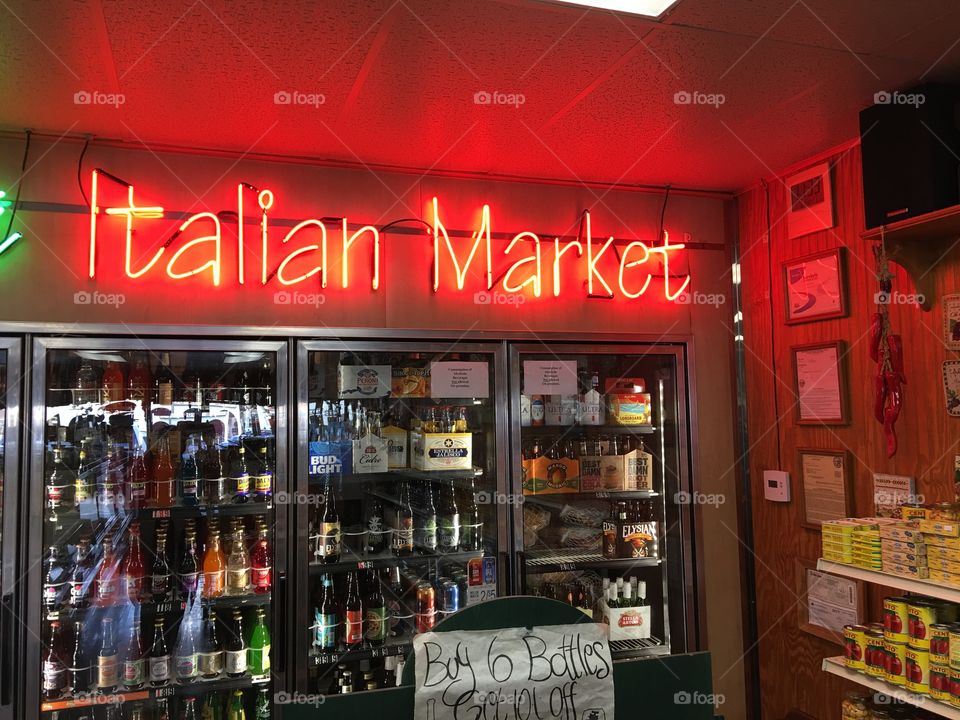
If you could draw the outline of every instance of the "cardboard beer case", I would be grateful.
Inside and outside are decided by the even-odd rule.
[[[622,524],[615,520],[603,520],[602,529],[602,557],[609,559],[625,559],[658,558],[658,538],[656,521],[637,522]]]
[[[457,470],[467,470],[472,469],[472,433],[426,433],[411,431],[410,436],[410,452],[413,469],[426,471]]]
[[[522,465],[522,490],[524,495],[533,495],[571,493],[580,492],[580,464],[576,459],[566,458],[552,459],[544,456],[529,460],[523,460]]]
[[[609,626],[609,637],[610,641],[617,640],[646,639],[651,637],[650,623],[651,609],[649,605],[619,608],[610,606],[605,604],[605,612]]]
[[[391,367],[387,365],[338,365],[338,389],[340,398],[361,398],[388,397],[391,391]]]
[[[391,389],[391,396],[399,398],[429,398],[431,387],[430,366],[424,367],[396,367],[392,368]]]
[[[386,425],[382,430],[381,434],[387,444],[388,468],[392,469],[397,468],[405,468],[409,467],[408,445],[408,432],[406,429],[391,425]]]
[[[652,490],[651,466],[652,455],[636,449],[625,454],[618,455],[584,456],[580,457],[580,490],[584,492],[597,491]]]
[[[353,463],[353,472],[357,474],[380,473],[388,471],[388,445],[385,439],[369,433],[364,436],[353,441],[352,457]]]
[[[353,444],[349,441],[315,441],[309,443],[309,460],[308,471],[309,475],[320,476],[338,474],[352,471],[353,465]]]
[[[627,426],[650,425],[652,421],[651,404],[651,395],[645,391],[645,381],[641,378],[608,378],[606,382],[606,392],[608,407],[608,421],[612,424],[617,424]]]

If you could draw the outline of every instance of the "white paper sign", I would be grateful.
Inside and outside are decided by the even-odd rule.
[[[414,637],[415,667],[415,720],[468,720],[474,718],[496,718],[500,720],[614,720],[614,691],[611,660],[606,625],[594,623],[478,631],[457,631],[419,634]]]
[[[570,395],[578,393],[577,378],[577,362],[573,360],[524,360],[523,365],[523,371],[524,385],[523,394],[529,395],[544,394]]]
[[[431,362],[431,398],[489,398],[489,367],[487,362]]]

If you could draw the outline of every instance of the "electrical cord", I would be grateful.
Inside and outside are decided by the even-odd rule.
[[[23,182],[23,177],[25,173],[26,169],[31,140],[32,131],[28,129],[24,130],[26,138],[24,152],[21,165],[21,175],[17,182],[17,190],[15,198],[13,202],[11,213],[6,232],[0,240],[1,241],[9,237],[11,232],[19,204]]]
[[[665,214],[670,193],[671,187],[670,185],[666,185],[665,192],[660,215],[659,224],[658,238],[657,242],[662,242],[663,240]]]
[[[84,144],[78,160],[77,173],[77,180],[79,189],[84,202],[89,209],[90,206],[90,202],[83,187],[82,178],[82,173],[83,161],[90,144],[92,137],[91,135],[86,135]]]

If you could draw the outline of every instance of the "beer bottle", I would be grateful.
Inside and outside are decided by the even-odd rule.
[[[365,621],[366,627],[365,636],[366,640],[371,646],[378,647],[384,644],[387,632],[386,604],[380,586],[380,579],[375,571],[371,569],[368,573],[369,594],[365,606]]]
[[[158,507],[168,507],[173,503],[175,470],[172,460],[169,437],[165,434],[160,438],[159,449],[156,455],[153,473],[153,482],[152,503]]]
[[[156,711],[154,715],[154,720],[172,720],[172,716],[170,712],[169,703],[169,697],[159,697],[152,701],[156,703]]]
[[[387,533],[385,527],[385,522],[383,506],[379,499],[375,497],[371,499],[367,516],[367,552],[371,554],[382,554],[386,549],[386,541]]]
[[[204,501],[210,505],[217,505],[227,502],[228,498],[227,485],[223,461],[223,451],[219,437],[215,440],[211,439],[207,446],[202,467],[204,482]]]
[[[145,654],[141,638],[139,616],[139,611],[136,611],[130,625],[130,630],[124,653],[123,666],[123,685],[125,690],[136,690],[142,687],[146,681]]]
[[[404,480],[400,486],[399,506],[396,511],[397,519],[393,535],[393,547],[395,555],[402,557],[412,555],[414,543],[413,511],[410,502],[408,483]]]
[[[232,481],[233,499],[233,503],[245,503],[248,501],[250,492],[250,475],[246,458],[246,449],[241,441],[237,449],[236,454],[233,471],[231,477]]]
[[[144,598],[144,580],[146,572],[142,551],[140,536],[140,526],[138,521],[132,521],[129,527],[128,534],[128,546],[127,553],[122,566],[121,574],[124,585],[124,593],[131,602],[138,603]]]
[[[101,634],[101,646],[97,658],[97,690],[102,693],[111,693],[117,688],[119,680],[118,655],[117,643],[115,637],[114,620],[110,616],[102,619]]]
[[[105,404],[122,401],[126,384],[123,370],[119,363],[110,360],[106,365],[102,377],[102,393],[101,402]]]
[[[181,592],[188,599],[197,591],[200,568],[197,553],[195,532],[187,531],[182,557],[179,564],[178,570]]]
[[[272,582],[272,564],[269,540],[269,529],[265,526],[260,526],[257,531],[258,539],[251,554],[252,578],[253,591],[257,594],[264,594],[271,592]]]
[[[258,606],[255,611],[255,623],[251,634],[248,652],[248,664],[249,672],[255,676],[264,676],[270,672],[270,662],[271,640],[269,630],[265,622],[265,609]]]
[[[360,645],[363,641],[363,622],[364,618],[363,605],[359,593],[357,571],[350,571],[348,578],[348,588],[344,608],[345,613],[344,634],[344,639],[348,648]]]
[[[265,443],[258,448],[258,454],[257,473],[253,480],[254,500],[261,502],[269,502],[272,496],[273,475],[274,477],[272,463],[269,457],[267,444]]]
[[[196,459],[196,447],[194,443],[194,436],[191,435],[188,439],[186,451],[182,455],[180,466],[180,493],[181,503],[186,506],[198,505],[199,499],[199,471]]]
[[[460,517],[454,494],[453,481],[441,482],[440,496],[439,519],[438,546],[441,553],[455,552],[459,548],[460,538]]]
[[[227,594],[234,595],[244,595],[250,593],[251,579],[250,559],[246,549],[242,530],[237,530],[234,534],[230,552],[227,561],[226,575],[227,579]]]
[[[255,703],[254,720],[270,720],[272,711],[272,707],[268,688],[259,688]]]
[[[409,613],[403,602],[405,597],[400,577],[400,569],[398,565],[393,565],[387,571],[388,579],[387,583],[388,587],[387,603],[389,618],[389,633],[391,637],[399,637],[406,633],[407,622],[402,618]]]
[[[196,712],[196,697],[192,696],[188,696],[184,698],[180,716],[181,720],[198,720]]]
[[[437,511],[434,505],[432,489],[429,481],[425,481],[425,483],[422,501],[423,511],[422,519],[423,525],[420,532],[419,545],[422,552],[426,554],[433,554],[437,552],[438,542],[438,520]]]
[[[226,561],[220,543],[220,531],[211,528],[208,539],[207,546],[203,559],[203,582],[202,597],[207,598],[220,597],[225,593]],[[248,569],[246,578],[249,579]]]
[[[223,716],[222,709],[222,699],[219,693],[215,692],[209,692],[205,697],[203,705],[201,709],[201,720],[222,720]]]
[[[42,666],[42,692],[44,700],[54,700],[60,698],[66,690],[68,677],[67,670],[61,657],[62,643],[61,623],[57,620],[52,620],[49,625],[49,633]]]
[[[211,609],[206,620],[203,640],[198,658],[199,672],[204,679],[216,679],[224,669],[224,652],[218,636],[217,625],[217,617],[215,611]]]
[[[150,684],[154,687],[160,687],[169,683],[171,678],[170,655],[164,632],[164,615],[160,613],[154,617],[154,633],[147,664],[147,671]]]
[[[127,486],[128,494],[127,503],[129,508],[138,509],[146,505],[148,486],[148,473],[142,447],[136,442],[132,461],[128,469]]]
[[[103,552],[101,561],[96,578],[96,604],[100,607],[107,607],[113,605],[118,595],[118,589],[117,568],[114,556],[112,538],[106,537],[102,542]]]
[[[479,551],[483,549],[482,528],[482,523],[476,500],[476,491],[473,477],[471,477],[460,505],[462,509],[460,514],[461,520],[460,549],[464,551]]]
[[[134,353],[134,362],[127,377],[126,386],[126,399],[140,404],[147,419],[147,427],[151,425],[148,413],[149,398],[152,382],[151,374],[143,353]]]
[[[74,695],[88,692],[93,682],[91,662],[85,646],[84,629],[84,620],[78,620],[74,623],[73,642],[73,650],[70,660],[67,683]]]
[[[169,406],[173,403],[176,384],[176,379],[170,365],[170,355],[168,351],[161,354],[161,363],[154,380],[154,402],[163,405]]]
[[[237,688],[233,693],[228,707],[227,720],[246,720],[246,716],[243,701],[243,691]]]
[[[325,564],[334,564],[339,562],[341,555],[341,528],[340,519],[335,500],[331,489],[332,479],[329,475],[324,486],[323,511],[320,519],[319,534],[319,542],[321,561]]]
[[[314,644],[321,651],[332,651],[336,646],[337,612],[337,604],[333,593],[332,582],[329,576],[324,575],[322,581],[322,592],[319,605],[315,611]]]
[[[57,609],[61,602],[63,591],[67,583],[68,573],[61,556],[60,549],[57,545],[50,545],[48,553],[43,562],[43,580],[42,602],[43,608],[49,612]]]
[[[93,495],[93,490],[91,482],[92,478],[92,471],[90,466],[89,447],[89,440],[85,439],[81,441],[79,455],[79,463],[74,485],[74,495],[73,499],[75,508],[79,509],[84,504],[91,500]]]
[[[63,461],[62,450],[58,447],[53,450],[53,466],[47,477],[46,486],[46,508],[48,512],[48,520],[55,523],[59,520],[57,512],[63,504],[66,494],[71,486],[75,484],[75,479]]]
[[[461,433],[469,432],[469,426],[467,418],[466,408],[462,406],[457,407],[455,423],[454,432]]]
[[[234,678],[242,676],[247,672],[247,649],[244,643],[245,634],[242,627],[242,617],[240,609],[234,609],[232,614],[233,618],[233,628],[226,645],[225,663],[227,675]]]
[[[167,546],[168,531],[166,525],[159,525],[156,530],[156,544],[150,577],[150,594],[154,603],[164,602],[169,599],[171,594],[171,576]]]

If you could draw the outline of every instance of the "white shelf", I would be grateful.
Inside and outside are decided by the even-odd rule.
[[[817,563],[818,570],[850,578],[894,588],[908,592],[927,596],[960,604],[960,588],[952,588],[933,581],[912,579],[878,571],[874,571],[854,566],[829,561],[821,558]]]
[[[822,662],[822,670],[850,681],[882,693],[898,701],[908,703],[922,708],[937,715],[955,720],[960,720],[960,709],[944,703],[931,697],[910,692],[900,686],[892,685],[884,681],[847,668],[844,664],[843,656],[825,658]]]

